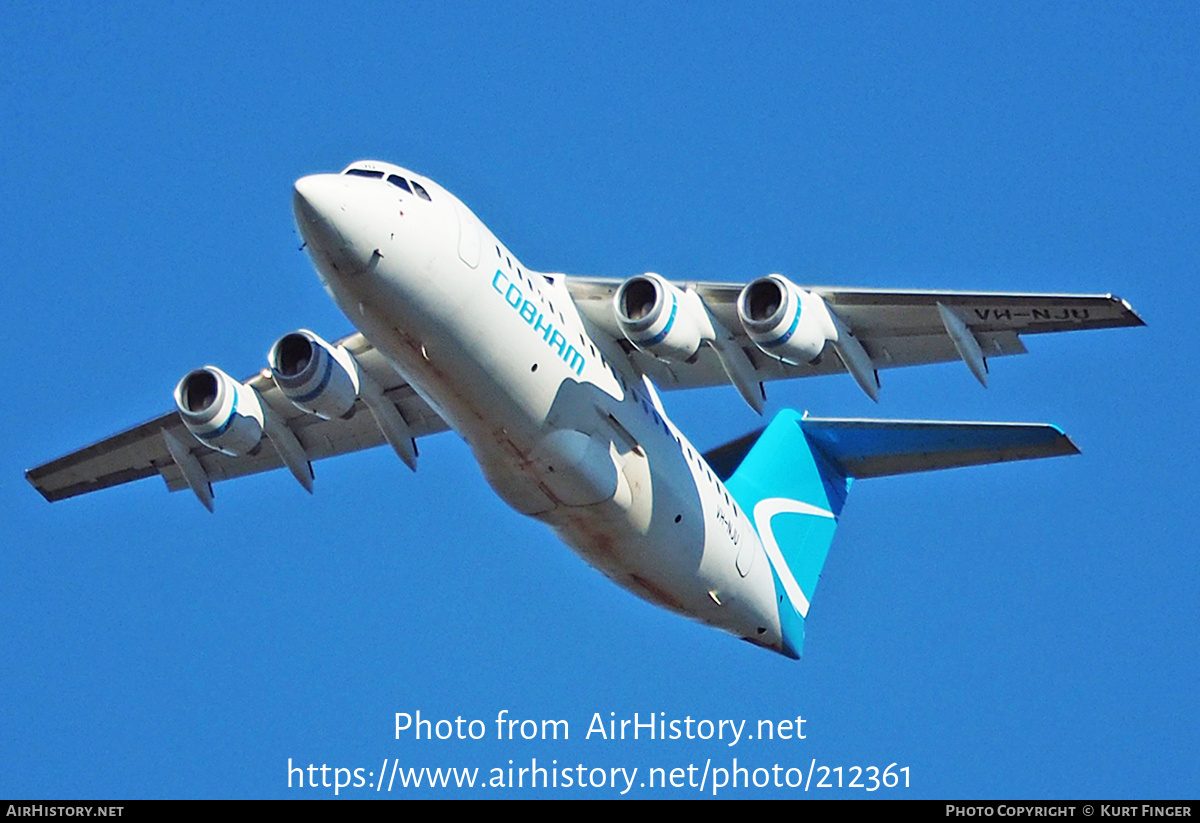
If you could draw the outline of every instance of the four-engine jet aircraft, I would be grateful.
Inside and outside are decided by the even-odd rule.
[[[668,418],[657,390],[730,384],[761,414],[768,380],[847,372],[872,399],[879,395],[878,369],[960,359],[986,386],[988,358],[1025,352],[1019,335],[1143,324],[1127,303],[1109,295],[995,294],[802,287],[775,273],[743,285],[671,281],[650,272],[623,281],[532,272],[457,198],[426,177],[387,163],[363,161],[338,174],[303,176],[294,186],[295,219],[324,287],[359,331],[332,344],[307,329],[284,334],[269,351],[269,368],[241,382],[212,365],[187,373],[174,392],[177,410],[26,473],[30,482],[51,501],[158,474],[172,491],[188,488],[212,510],[212,482],[284,466],[310,492],[313,460],[388,443],[409,467],[417,468],[416,438],[452,428],[469,443],[489,483],[510,506],[549,525],[570,547],[616,583],[649,601],[790,657],[800,657],[805,619],[851,479],[1072,453],[1077,449],[1061,431],[1049,425],[811,418],[783,410],[765,428],[702,455]]]

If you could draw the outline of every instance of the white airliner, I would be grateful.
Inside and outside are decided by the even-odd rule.
[[[306,176],[294,183],[294,210],[300,231],[326,290],[359,331],[332,344],[308,329],[287,333],[269,350],[269,367],[241,383],[213,365],[186,374],[175,391],[175,411],[26,473],[29,481],[51,501],[158,474],[172,491],[188,488],[212,510],[212,482],[283,466],[310,492],[314,459],[388,443],[410,468],[417,468],[416,438],[451,428],[467,441],[493,489],[513,508],[548,525],[584,559],[624,588],[659,605],[795,659],[801,655],[805,618],[852,479],[1078,452],[1062,431],[1050,425],[810,418],[785,409],[761,430],[702,455],[669,420],[657,390],[730,384],[761,414],[768,380],[847,372],[873,400],[879,393],[878,369],[960,359],[986,386],[988,357],[1025,352],[1018,335],[1143,324],[1127,303],[1110,295],[994,294],[803,287],[776,273],[743,285],[671,281],[650,272],[623,281],[532,272],[457,198],[426,177],[388,163],[363,160],[338,173]]]

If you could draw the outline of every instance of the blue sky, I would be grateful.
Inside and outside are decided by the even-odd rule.
[[[20,5],[0,22],[0,209],[6,277],[0,334],[10,367],[0,435],[0,618],[0,797],[327,797],[332,790],[287,788],[287,762],[376,770],[386,757],[417,767],[566,766],[687,768],[909,766],[912,786],[875,797],[1195,797],[1198,792],[1197,510],[1195,307],[1198,302],[1200,11],[1191,3],[639,4],[380,4],[336,10],[302,5]],[[853,490],[809,617],[805,658],[796,664],[644,604],[589,568],[546,529],[505,509],[454,434],[424,440],[415,476],[384,449],[319,464],[313,498],[282,473],[218,486],[215,515],[153,480],[49,506],[24,481],[21,471],[167,410],[176,380],[205,362],[250,375],[279,335],[304,326],[333,339],[352,329],[321,290],[291,222],[291,181],[363,157],[391,160],[433,177],[464,200],[531,267],[582,274],[743,281],[776,270],[804,283],[909,288],[1117,293],[1135,305],[1148,327],[1028,339],[1029,356],[995,361],[986,392],[960,363],[885,373],[877,407],[846,376],[769,387],[769,414],[789,406],[822,415],[1051,421],[1081,447],[1081,457],[862,482]],[[594,713],[621,718],[776,720],[804,716],[805,740],[611,741],[584,738]],[[704,449],[761,425],[730,388],[665,396],[672,417]],[[395,712],[487,722],[483,741],[395,740]],[[495,716],[504,709],[514,718],[568,720],[570,741],[495,741]],[[537,796],[613,797],[608,788],[534,790]],[[774,786],[724,791],[723,796],[806,796]],[[635,796],[692,797],[696,788],[633,788]],[[864,790],[812,788],[807,796],[866,796]],[[473,789],[474,796],[517,796],[530,790]]]

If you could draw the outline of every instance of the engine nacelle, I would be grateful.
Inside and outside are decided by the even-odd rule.
[[[800,287],[777,273],[751,281],[742,291],[737,302],[738,316],[747,334],[759,349],[770,356],[788,363],[797,364],[810,362],[820,355],[827,341],[838,339],[837,329],[822,298]]]
[[[213,365],[189,372],[176,387],[174,396],[181,418],[191,433],[206,446],[232,456],[240,456],[249,453],[260,443],[264,429],[264,414],[260,399],[253,388],[241,383]]]
[[[351,411],[360,392],[360,380],[357,366],[351,354],[343,348],[336,348],[311,331],[303,329],[284,335],[273,346],[268,355],[273,380],[282,393],[297,407],[324,419],[344,417]]]
[[[705,334],[706,318],[698,318],[693,302],[686,294],[657,274],[648,273],[629,278],[618,289],[614,296],[614,309],[618,323],[625,337],[637,348],[661,359],[679,362],[688,360],[695,355]]]

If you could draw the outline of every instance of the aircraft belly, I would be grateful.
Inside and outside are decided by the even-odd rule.
[[[533,285],[538,276],[481,262],[473,268],[461,258],[460,237],[446,238],[417,264],[385,250],[372,271],[337,284],[338,302],[365,335],[470,445],[490,486],[515,510],[546,522],[586,561],[641,598],[766,646],[776,646],[778,623],[767,562],[754,562],[761,549],[749,524],[735,522],[684,455],[681,438],[659,416],[646,414],[586,344],[580,319],[553,310],[554,290]]]
[[[490,484],[505,501],[522,514],[540,515],[560,505],[586,506],[619,496],[620,479],[606,440],[592,436],[596,416],[591,404],[612,398],[589,383],[584,383],[513,310],[497,311],[500,296],[479,289],[476,273],[457,262],[436,279],[437,287],[402,270],[381,268],[379,278],[354,284],[354,294],[340,302],[365,335],[470,445]]]
[[[670,453],[662,455],[663,468],[654,472],[649,458],[628,454],[620,474],[629,487],[628,503],[615,500],[580,508],[560,508],[543,518],[554,527],[561,539],[610,579],[643,599],[770,648],[779,646],[780,630],[774,598],[774,585],[765,558],[743,576],[737,566],[738,554],[762,553],[761,544],[747,522],[743,531],[731,533],[716,516],[717,503],[705,499],[692,473],[671,465]]]

